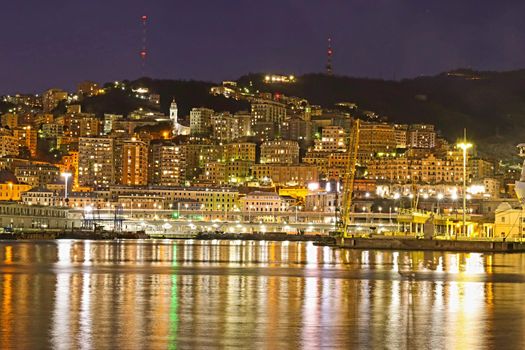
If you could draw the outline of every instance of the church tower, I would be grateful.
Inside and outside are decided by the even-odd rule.
[[[173,127],[175,130],[178,123],[178,108],[175,99],[173,99],[170,106],[170,120],[172,121]]]

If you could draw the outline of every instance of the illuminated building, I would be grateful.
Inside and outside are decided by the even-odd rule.
[[[30,190],[32,186],[28,184],[22,184],[14,182],[5,182],[0,184],[0,201],[20,201],[22,193],[26,192]]]
[[[338,126],[328,126],[323,128],[321,134],[321,138],[314,141],[315,142],[314,149],[316,151],[336,152],[337,151],[342,152],[346,151],[345,132],[343,128]]]
[[[112,114],[104,114],[103,129],[104,134],[108,134],[112,132],[114,129],[115,121],[122,119],[123,117],[122,115]]]
[[[122,184],[127,185],[136,185],[134,186],[146,185],[148,181],[148,144],[144,141],[133,138],[133,139],[124,141],[123,146],[122,167]]]
[[[268,84],[275,83],[292,83],[296,82],[296,76],[292,75],[270,74],[265,76],[263,81]]]
[[[63,125],[56,123],[45,123],[41,125],[42,136],[45,138],[58,138],[64,136],[64,129]]]
[[[8,127],[11,129],[18,127],[18,115],[13,113],[7,113],[1,115],[1,126],[4,127]]]
[[[215,185],[223,185],[227,182],[226,169],[226,164],[223,162],[209,162],[205,164],[203,172],[199,178],[199,182],[203,183],[207,183]]]
[[[21,200],[23,204],[30,205],[53,206],[58,206],[61,199],[61,196],[57,193],[44,187],[36,187],[26,192],[21,195]]]
[[[256,125],[260,122],[266,122],[279,123],[283,122],[286,118],[286,106],[278,101],[258,99],[252,102],[251,106],[252,126]]]
[[[212,133],[211,137],[216,140],[220,142],[231,142],[239,137],[239,130],[238,119],[227,112],[223,112],[225,113],[216,114],[211,117],[211,125]]]
[[[30,126],[23,126],[25,127],[20,127],[13,129],[13,136],[18,139],[18,143],[19,151],[21,147],[22,148],[26,148],[30,153],[32,157],[36,156],[38,131]]]
[[[249,178],[251,174],[251,170],[254,163],[253,161],[249,160],[235,159],[237,160],[231,160],[226,163],[226,181],[232,184],[240,184],[245,182]]]
[[[66,113],[69,114],[80,114],[82,110],[82,109],[80,104],[70,104],[66,106]]]
[[[193,108],[190,112],[190,133],[200,135],[205,134],[209,134],[211,131],[211,118],[214,113],[213,109],[203,108]]]
[[[178,123],[178,108],[175,99],[173,99],[171,104],[170,106],[169,117],[172,124],[172,131],[173,135],[189,135],[191,130],[191,128]]]
[[[408,126],[409,125],[403,124],[394,124],[394,131],[396,143],[396,147],[399,148],[406,148],[407,146]]]
[[[495,167],[493,162],[477,157],[472,157],[474,158],[469,158],[468,162],[469,172],[474,180],[482,179],[494,176],[495,172]]]
[[[284,122],[283,122],[281,130],[282,135],[283,139],[296,140],[298,141],[300,145],[309,146],[312,140],[312,123],[304,120],[299,117],[295,116]]]
[[[266,141],[275,140],[277,131],[276,123],[269,121],[260,121],[255,124],[252,121],[251,130],[253,135],[257,137],[261,142]]]
[[[14,173],[19,183],[25,183],[31,185],[31,187],[35,187],[42,186],[46,184],[56,182],[59,178],[59,168],[55,166],[48,164],[31,164],[27,165],[16,166]]]
[[[148,175],[150,184],[165,186],[175,186],[183,184],[185,177],[185,173],[186,163],[184,157],[185,156],[183,148],[170,142],[151,142],[149,149],[149,157],[148,161],[149,165]]]
[[[42,96],[42,100],[43,108],[44,112],[50,112],[57,107],[60,102],[64,100],[67,100],[69,94],[65,91],[60,89],[50,89],[46,91],[45,91]]]
[[[304,164],[291,165],[271,164],[257,164],[252,167],[252,174],[255,179],[263,180],[264,179],[271,179],[273,183],[277,185],[296,184],[304,185],[306,183],[319,180],[318,170],[317,166]]]
[[[239,112],[235,113],[235,118],[237,118],[238,122],[238,136],[240,137],[244,137],[251,136],[252,134],[251,118],[251,114],[247,112]]]
[[[342,204],[342,195],[335,192],[323,191],[318,191],[314,192],[310,192],[306,197],[305,200],[305,211],[312,211],[331,212],[336,213],[336,208],[340,208]]]
[[[60,229],[71,227],[73,220],[68,215],[68,208],[61,208],[45,206],[30,206],[22,204],[12,203],[2,203],[0,206],[0,227],[15,227],[21,229],[33,229],[37,228]]]
[[[211,162],[220,161],[223,157],[223,147],[218,145],[202,144],[185,144],[180,146],[184,153],[184,157],[186,161],[186,176],[188,179],[192,179],[200,173],[200,169],[204,167],[206,163]]]
[[[55,119],[55,123],[62,125],[66,135],[74,138],[81,137],[88,137],[97,136],[101,133],[102,129],[101,123],[99,119],[93,114],[81,113],[72,113],[59,116]]]
[[[443,182],[446,183],[457,183],[462,180],[462,159],[457,153],[452,152],[445,158],[437,158],[431,154],[425,157],[420,158],[400,156],[398,157],[380,157],[370,160],[367,164],[368,179],[383,180],[393,182],[408,183],[412,182],[435,183]]]
[[[396,135],[394,125],[385,123],[365,122],[360,122],[359,138],[358,159],[362,164],[374,157],[375,154],[381,152],[383,153],[395,151],[397,144]]]
[[[78,170],[79,164],[78,151],[72,151],[62,157],[61,164],[59,164],[60,172],[71,173],[73,178],[72,180],[73,188],[78,187]]]
[[[80,115],[79,117],[80,121],[79,126],[79,136],[82,137],[99,136],[101,133],[101,125],[100,120],[93,115]]]
[[[262,143],[261,148],[261,157],[260,164],[299,164],[299,145],[297,141],[283,140],[277,140],[275,141],[266,141]]]
[[[18,140],[11,132],[6,129],[0,129],[0,158],[8,155],[12,155],[17,156],[19,153],[19,145]]]
[[[434,129],[434,125],[426,124],[414,124],[409,126],[407,136],[407,146],[417,148],[434,148],[436,144],[436,133]]]
[[[228,184],[226,183],[235,184],[242,183],[249,177],[251,168],[253,165],[253,161],[241,160],[236,160],[225,162],[212,162],[206,163],[203,172],[199,178],[199,183],[207,183],[218,186]]]
[[[223,146],[224,151],[223,152],[225,161],[241,160],[245,160],[255,162],[256,160],[256,144],[247,142],[239,142],[237,143],[230,143]]]
[[[175,99],[173,99],[171,103],[169,113],[170,119],[172,123],[173,129],[173,134],[176,135],[177,135],[178,122],[178,108]]]
[[[78,181],[80,186],[85,186],[104,187],[114,183],[115,179],[114,158],[114,144],[113,139],[106,137],[83,137],[79,139],[79,154]]]
[[[288,209],[285,200],[284,202],[278,194],[271,192],[264,192],[256,191],[248,194],[244,197],[240,199],[241,208],[246,220],[249,220],[252,212],[255,218],[263,222],[279,222],[282,217],[274,215],[277,213],[284,212]]]
[[[143,187],[117,186],[111,186],[109,189],[110,193],[109,196],[113,201],[117,201],[121,197],[136,198],[141,197],[145,198],[149,197],[153,197],[157,198],[164,209],[172,208],[175,212],[177,208],[172,204],[182,201],[195,201],[200,203],[202,211],[230,211],[238,207],[239,194],[238,190],[227,188],[209,188],[187,187],[163,187],[159,186]]]

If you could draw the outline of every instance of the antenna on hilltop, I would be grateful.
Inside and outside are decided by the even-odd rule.
[[[331,39],[330,37],[328,38],[327,55],[326,73],[327,75],[331,75],[333,74],[332,67],[332,58],[333,52]]]
[[[145,74],[145,69],[147,54],[147,45],[146,47],[147,39],[147,22],[148,18],[146,15],[142,15],[140,19],[141,20],[142,28],[142,48],[139,53],[140,54],[142,73],[143,77]]]

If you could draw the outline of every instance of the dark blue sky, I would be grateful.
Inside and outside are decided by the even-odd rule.
[[[235,78],[247,72],[279,72],[299,74],[324,70],[326,38],[332,35],[334,46],[334,73],[344,75],[390,78],[401,78],[432,74],[460,67],[489,70],[506,70],[525,67],[525,1],[443,0],[270,0],[260,1],[238,0],[192,1],[162,0],[47,0],[3,1],[0,7],[0,94],[20,92],[38,92],[50,87],[73,88],[79,80],[89,79],[101,82],[127,78],[132,79],[141,75],[141,67],[138,53],[141,47],[140,15],[149,15],[148,40],[149,56],[145,74],[153,77],[215,80]]]

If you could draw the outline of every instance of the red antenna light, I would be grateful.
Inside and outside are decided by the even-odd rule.
[[[333,71],[332,70],[332,59],[333,51],[331,42],[331,38],[330,37],[328,38],[327,55],[326,74],[328,75],[332,75]]]
[[[140,57],[141,61],[142,71],[142,75],[145,75],[145,69],[147,54],[147,24],[148,16],[143,14],[140,18],[142,26],[142,48],[139,52]]]

